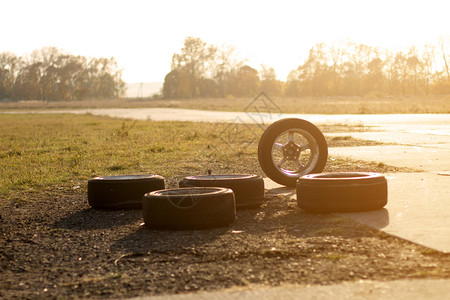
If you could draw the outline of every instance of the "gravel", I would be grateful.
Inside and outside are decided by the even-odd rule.
[[[83,187],[74,189],[56,188],[28,194],[20,200],[11,200],[11,207],[1,207],[0,264],[0,299],[118,298],[191,292],[257,285],[276,286],[283,284],[318,284],[322,285],[362,279],[385,280],[412,278],[450,278],[450,256],[386,234],[335,215],[318,215],[305,212],[298,208],[296,202],[286,197],[267,193],[264,204],[260,208],[238,211],[236,221],[227,227],[204,230],[182,231],[149,230],[143,223],[141,210],[106,211],[91,209],[87,202],[87,194]]]

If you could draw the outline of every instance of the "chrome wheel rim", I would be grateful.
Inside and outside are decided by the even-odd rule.
[[[285,131],[276,137],[272,146],[271,153],[272,162],[278,171],[289,177],[299,177],[312,172],[319,160],[319,146],[315,138],[308,132],[301,129],[294,128]]]

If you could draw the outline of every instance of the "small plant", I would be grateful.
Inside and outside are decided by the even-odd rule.
[[[137,121],[135,121],[129,125],[125,122],[127,121],[123,121],[121,127],[115,132],[115,136],[122,138],[128,137],[129,135],[130,130],[135,126],[136,122]]]
[[[328,253],[324,255],[320,254],[317,254],[315,257],[317,258],[331,260],[333,261],[342,259],[343,257],[343,256],[337,253]]]
[[[335,136],[337,137],[333,137],[332,140],[333,141],[347,141],[352,139],[352,137],[350,136]]]
[[[423,255],[427,255],[430,256],[439,254],[442,252],[437,251],[437,250],[429,248],[427,248],[421,251],[422,256]]]
[[[113,165],[106,168],[111,171],[118,171],[125,170],[126,168],[126,166],[120,165]]]

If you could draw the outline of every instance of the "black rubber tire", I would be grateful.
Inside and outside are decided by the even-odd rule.
[[[227,226],[235,220],[236,214],[234,194],[231,189],[215,187],[195,187],[191,188],[170,189],[151,192],[146,194],[143,199],[143,216],[145,224],[150,228],[159,229],[173,229],[177,230],[194,229],[202,229]]]
[[[163,177],[158,175],[124,175],[122,176],[117,176],[97,177],[88,181],[88,203],[92,208],[101,209],[137,209],[142,208],[142,199],[145,194],[152,191],[164,189],[165,187],[165,182]]]
[[[297,192],[297,202],[299,207],[308,211],[321,213],[342,212],[354,212],[376,210],[383,208],[387,203],[388,195],[386,178],[380,174],[376,173],[352,172],[354,173],[332,173],[312,174],[306,175],[298,179],[296,190]]]
[[[258,147],[258,158],[262,169],[269,178],[278,183],[286,186],[295,187],[298,178],[309,173],[320,173],[324,168],[326,164],[328,155],[328,147],[325,138],[320,130],[313,124],[305,120],[293,118],[286,118],[278,121],[269,126],[261,136]],[[306,164],[299,160],[304,157],[301,156],[303,150],[308,151]],[[281,165],[290,164],[285,169],[276,165],[282,161],[286,162]],[[302,167],[292,170],[288,170],[293,165],[302,165]],[[292,156],[289,147],[292,144],[294,149]],[[288,140],[283,144],[282,138]],[[296,152],[299,157],[294,158]],[[306,146],[308,146],[304,149],[299,146]],[[277,150],[276,144],[281,148]],[[292,134],[292,143],[290,138]]]
[[[264,202],[264,180],[259,176],[251,174],[253,175],[212,175],[194,176],[184,177],[179,183],[179,188],[188,187],[220,187],[232,189],[235,196],[236,208],[239,209],[251,208],[259,206]]]

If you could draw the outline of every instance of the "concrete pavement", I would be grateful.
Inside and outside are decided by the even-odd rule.
[[[382,174],[387,178],[388,184],[388,203],[383,209],[374,211],[351,213],[340,213],[339,215],[345,217],[350,218],[358,222],[421,245],[443,252],[450,252],[450,176],[423,172],[419,173],[402,173]],[[295,199],[296,197],[294,188],[288,188],[281,186],[267,178],[265,178],[265,188],[278,193],[283,193]]]
[[[414,129],[405,125],[401,128],[393,129],[384,126],[385,131],[371,132],[349,133],[351,137],[388,143],[395,143],[396,145],[330,148],[329,152],[331,157],[342,157],[379,163],[400,167],[405,167],[422,172],[412,173],[384,174],[388,180],[388,202],[383,213],[377,212],[351,213],[342,215],[400,237],[443,252],[450,252],[450,126],[443,124],[437,129],[422,125],[420,129]],[[388,220],[383,222],[383,218]],[[380,223],[385,223],[382,227]]]
[[[296,299],[313,300],[327,300],[331,299],[348,300],[396,300],[403,299],[407,300],[416,299],[436,300],[449,299],[450,291],[450,280],[428,279],[420,280],[402,280],[381,282],[379,281],[367,281],[345,282],[341,284],[301,286],[297,285],[285,285],[278,287],[272,287],[250,286],[243,288],[233,288],[225,290],[212,292],[204,292],[184,294],[132,298],[132,300],[208,300],[212,299],[219,300],[292,300]]]
[[[329,148],[329,154],[333,157],[343,157],[357,160],[361,160],[373,162],[382,163],[389,165],[408,168],[413,170],[430,172],[433,173],[444,173],[450,170],[450,148],[447,148],[443,145],[430,146],[426,147],[421,146],[390,145],[386,146],[371,146],[349,147]]]
[[[348,217],[374,228],[380,229],[385,232],[439,251],[449,253],[450,251],[450,176],[426,173],[399,173],[395,174],[387,174],[388,186],[388,203],[384,209],[378,211],[358,213],[342,213],[341,216]]]
[[[422,129],[411,129],[420,126],[416,124],[408,127],[402,126],[403,129],[388,126],[382,127],[383,131],[375,132],[360,132],[342,133],[326,134],[329,136],[349,136],[359,139],[375,141],[383,143],[391,143],[395,145],[329,148],[330,155],[345,157],[360,160],[379,162],[400,167],[406,167],[419,170],[436,173],[450,171],[450,124],[446,125],[439,125],[439,128],[430,129],[429,126],[420,125]]]
[[[450,252],[450,124],[430,124],[426,126],[418,123],[402,124],[393,124],[393,126],[378,126],[376,132],[331,133],[326,135],[333,136],[351,136],[355,138],[395,144],[388,145],[353,147],[343,147],[329,148],[329,157],[336,158],[342,157],[357,160],[367,161],[399,167],[404,167],[417,171],[413,173],[404,173],[384,174],[388,181],[388,203],[383,210],[368,212],[339,214],[342,216],[351,218],[359,222],[413,242],[444,252]],[[270,189],[279,188],[280,186],[266,178],[266,188]]]

